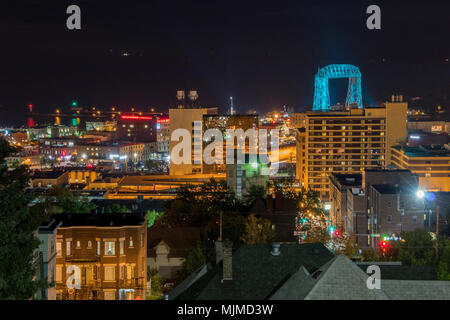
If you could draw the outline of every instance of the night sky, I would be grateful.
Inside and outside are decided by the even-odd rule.
[[[176,89],[198,89],[202,106],[219,106],[224,113],[229,105],[229,96],[233,96],[239,113],[252,108],[262,112],[288,105],[300,111],[312,105],[314,76],[318,68],[335,63],[348,63],[358,66],[362,73],[363,97],[365,106],[389,99],[392,93],[399,93],[409,97],[422,97],[418,104],[428,107],[438,103],[448,107],[450,103],[450,63],[444,60],[450,58],[450,1],[372,1],[267,1],[263,0],[217,1],[112,1],[108,0],[70,1],[2,1],[0,8],[0,64],[0,125],[25,125],[25,106],[31,102],[38,112],[48,112],[57,108],[68,109],[71,101],[76,100],[82,106],[119,106],[128,110],[132,105],[139,111],[154,107],[159,111],[166,111],[176,103]],[[82,30],[70,31],[66,28],[66,7],[74,3],[81,7]],[[371,3],[381,6],[381,30],[367,30],[366,25],[366,9]],[[331,102],[344,102],[347,80],[332,80],[330,87]]]

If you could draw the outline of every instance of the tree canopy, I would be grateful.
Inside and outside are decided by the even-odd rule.
[[[266,219],[258,218],[253,214],[250,214],[245,225],[245,234],[241,237],[242,241],[246,244],[265,244],[273,242],[276,238],[276,232],[272,229],[270,221]]]
[[[34,279],[36,275],[36,268],[35,264],[37,249],[40,242],[34,233],[47,216],[40,211],[29,207],[34,196],[25,193],[29,180],[28,168],[23,165],[8,169],[5,158],[15,151],[4,139],[0,139],[0,253],[0,299],[30,299],[38,290],[48,286],[47,279]]]
[[[69,190],[58,187],[53,187],[40,197],[40,201],[36,206],[47,212],[51,214],[56,213],[86,213],[90,212],[96,208],[97,206],[86,198],[81,197],[75,194]]]

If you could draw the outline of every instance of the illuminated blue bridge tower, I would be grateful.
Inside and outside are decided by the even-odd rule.
[[[332,64],[324,67],[320,69],[315,76],[315,89],[313,107],[313,111],[327,111],[331,110],[329,92],[329,79],[345,78],[349,78],[349,82],[345,107],[352,105],[357,106],[357,108],[363,108],[362,102],[361,81],[361,71],[355,66],[347,64]]]

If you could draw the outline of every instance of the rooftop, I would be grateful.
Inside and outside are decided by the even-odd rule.
[[[431,146],[405,147],[397,146],[392,147],[399,151],[403,151],[408,157],[450,157],[450,145],[436,146],[433,145]]]
[[[341,186],[348,186],[353,187],[362,185],[362,174],[346,174],[332,173],[332,175]]]
[[[368,265],[377,265],[380,267],[381,275],[381,280],[438,280],[437,271],[435,267],[427,266],[416,266],[394,265],[385,264],[377,262],[372,262],[368,263],[357,263],[358,267],[365,272],[366,272]]]
[[[32,172],[31,177],[33,179],[56,179],[58,178],[66,172],[63,170],[48,170],[44,171],[38,170],[36,170]]]
[[[76,226],[95,227],[111,227],[134,226],[140,226],[145,220],[144,214],[134,213],[119,214],[111,213],[106,214],[88,213],[82,213],[68,214],[62,213],[52,215],[50,219],[62,222],[61,227],[72,227]]]
[[[202,299],[218,300],[229,299],[240,300],[244,299],[251,300],[260,300],[269,298],[274,292],[279,287],[290,277],[298,271],[302,265],[308,272],[312,273],[334,257],[332,253],[324,246],[320,243],[308,243],[303,245],[295,244],[280,244],[280,250],[281,254],[278,256],[274,256],[270,253],[273,248],[269,245],[243,245],[233,253],[232,259],[233,269],[233,280],[222,284],[222,263],[212,266],[210,270],[176,298],[182,300]]]

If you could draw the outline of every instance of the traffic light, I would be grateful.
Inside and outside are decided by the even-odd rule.
[[[75,101],[73,101],[72,104],[72,106],[75,106],[73,107],[77,106],[77,102]]]
[[[339,237],[341,234],[339,230],[336,230],[334,233],[336,237]]]
[[[389,243],[388,242],[383,240],[383,241],[380,242],[380,247],[382,251],[382,252],[386,252],[389,246]]]

